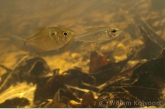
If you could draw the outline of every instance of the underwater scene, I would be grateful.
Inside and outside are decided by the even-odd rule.
[[[165,0],[44,0],[3,0],[0,4],[0,108],[86,108],[146,108],[165,107],[165,13]]]

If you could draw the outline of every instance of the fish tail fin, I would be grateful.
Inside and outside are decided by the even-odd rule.
[[[12,50],[15,51],[19,50],[26,44],[26,40],[18,36],[14,35],[10,35],[11,45]]]

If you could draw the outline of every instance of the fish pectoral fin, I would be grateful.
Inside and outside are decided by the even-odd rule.
[[[75,41],[75,39],[73,37],[64,47],[63,51],[64,51],[68,50]]]
[[[95,44],[96,47],[94,48],[100,48],[98,47],[100,43],[100,42],[95,41],[93,42],[88,42],[82,47],[84,48],[90,46],[91,44]]]
[[[91,45],[93,42],[87,42],[84,46],[83,44],[83,48],[85,48]]]

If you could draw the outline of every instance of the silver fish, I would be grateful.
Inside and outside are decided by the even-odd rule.
[[[22,46],[20,45],[21,47],[24,46],[29,45],[29,44],[41,49],[42,51],[46,51],[58,49],[62,47],[67,43],[72,40],[74,35],[73,31],[72,31],[68,29],[56,27],[47,27],[49,28],[44,28],[40,29],[38,33],[28,38],[24,39],[20,38],[22,39],[16,38],[20,40],[19,42],[22,43]]]
[[[78,35],[75,37],[75,41],[79,41],[90,42],[102,42],[113,39],[114,38],[118,36],[119,36],[119,35],[121,32],[121,30],[117,28],[100,27],[96,27],[98,28],[93,28],[89,30],[91,31],[88,31],[85,33]]]

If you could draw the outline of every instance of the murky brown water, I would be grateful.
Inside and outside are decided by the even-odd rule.
[[[33,1],[31,0],[7,0],[1,1],[0,8],[0,55],[0,63],[10,68],[11,68],[23,57],[34,53],[36,51],[31,47],[24,47],[19,50],[12,50],[12,40],[10,40],[10,35],[15,35],[20,37],[25,38],[32,35],[30,31],[36,28],[47,27],[61,27],[68,28],[72,30],[77,34],[85,32],[84,28],[104,26],[116,27],[122,30],[122,34],[118,37],[116,39],[99,44],[99,47],[95,47],[95,44],[90,45],[89,47],[83,48],[84,43],[80,42],[74,42],[71,47],[66,50],[61,49],[40,54],[47,62],[51,69],[60,68],[61,73],[66,70],[74,67],[74,66],[82,68],[84,72],[89,72],[89,56],[91,51],[97,48],[98,51],[103,53],[106,57],[108,59],[113,62],[118,62],[128,58],[128,56],[134,53],[133,51],[138,51],[142,46],[143,48],[145,42],[147,42],[138,29],[138,25],[143,26],[145,22],[151,28],[146,30],[153,40],[162,47],[165,46],[165,8],[160,4],[165,4],[165,2],[161,0],[157,0],[157,3],[153,0],[88,0],[48,0],[44,1],[38,0]],[[152,59],[158,57],[162,51],[160,49],[152,48],[152,45],[149,45],[146,55],[139,55],[133,59]],[[156,33],[157,36],[153,35],[152,37],[152,32]],[[5,72],[1,71],[1,75]],[[3,102],[2,98],[0,102]],[[143,54],[146,52],[144,50]],[[20,86],[23,87],[24,85]]]
[[[83,29],[90,27],[105,26],[116,27],[122,29],[122,34],[117,40],[111,41],[107,43],[100,47],[101,51],[113,51],[119,55],[119,59],[121,57],[121,53],[117,53],[121,49],[117,46],[123,45],[123,43],[127,41],[127,45],[132,46],[139,46],[144,43],[139,39],[140,35],[141,34],[137,33],[136,27],[129,28],[132,26],[128,23],[140,24],[138,23],[140,22],[134,21],[133,17],[143,17],[156,32],[160,36],[164,39],[164,34],[165,35],[163,26],[165,25],[163,13],[165,11],[163,9],[158,11],[153,10],[152,6],[151,1],[146,1],[142,0],[138,1],[124,1],[120,0],[116,1],[106,0],[102,1],[96,0],[85,1],[77,0],[71,2],[67,0],[55,1],[48,0],[48,1],[25,1],[18,0],[14,1],[3,1],[0,6],[1,16],[0,25],[1,36],[6,38],[10,36],[10,34],[16,35],[23,38],[33,35],[29,31],[37,28],[55,26],[63,27],[68,28],[72,30],[77,34],[84,33]],[[68,55],[67,58],[74,56],[83,57],[82,55],[85,50],[83,50],[78,46],[80,42],[75,44],[77,45],[76,49],[73,45],[73,49],[69,50],[61,54],[61,57],[66,57],[65,55]],[[11,61],[6,63],[7,59],[13,60],[13,54],[12,56],[8,53],[3,54],[6,55],[3,59],[9,68],[16,61]],[[12,41],[5,44],[3,40],[1,44],[2,49],[1,52],[10,51],[11,49],[11,45]],[[122,48],[123,54],[127,54],[129,50],[126,48]],[[20,52],[20,54],[26,54],[28,53]],[[67,53],[68,51],[72,51],[71,53]],[[115,50],[116,47],[120,49]],[[33,50],[30,49],[28,52]],[[62,58],[59,61],[64,59]],[[105,45],[109,44],[109,46]],[[123,17],[126,16],[127,18]],[[49,56],[47,58],[48,60]]]

